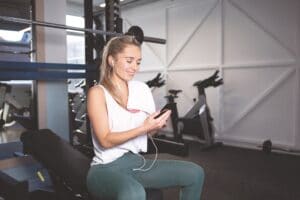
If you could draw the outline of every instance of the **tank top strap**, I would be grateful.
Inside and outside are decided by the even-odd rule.
[[[106,102],[108,110],[109,109],[121,109],[119,108],[123,109],[117,102],[110,93],[103,85],[99,84],[97,86],[102,88],[104,92]]]
[[[103,85],[99,84],[98,84],[95,86],[101,87],[103,89],[106,101],[107,101],[111,102],[109,101],[114,100],[110,93],[109,92]]]

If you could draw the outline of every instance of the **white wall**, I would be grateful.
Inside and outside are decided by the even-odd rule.
[[[266,139],[271,139],[274,145],[296,149],[300,149],[300,136],[298,123],[300,110],[299,86],[300,30],[300,1],[295,0],[168,0],[164,0],[121,11],[126,24],[125,29],[133,25],[138,25],[143,28],[145,35],[167,39],[167,45],[163,45],[148,43],[143,44],[143,61],[140,74],[136,79],[147,80],[152,77],[158,72],[165,72],[167,79],[167,87],[154,92],[155,97],[159,105],[163,104],[165,91],[170,88],[180,89],[184,91],[177,100],[180,115],[184,114],[192,105],[192,99],[197,97],[197,91],[192,85],[195,81],[206,78],[213,73],[215,69],[219,69],[224,80],[224,86],[217,88],[212,88],[207,90],[208,101],[214,118],[217,131],[217,138],[233,144],[249,144],[253,146],[260,144]]]

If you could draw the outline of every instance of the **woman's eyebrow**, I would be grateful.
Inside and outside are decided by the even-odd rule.
[[[123,57],[125,58],[134,59],[134,57],[128,56]]]
[[[126,56],[123,58],[130,59],[135,59],[135,57],[127,56]],[[138,58],[137,60],[142,60],[142,58]]]

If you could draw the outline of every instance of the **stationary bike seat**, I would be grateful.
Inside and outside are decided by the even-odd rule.
[[[175,96],[177,96],[178,93],[182,92],[182,90],[179,90],[171,89],[167,91],[169,92],[169,93]]]

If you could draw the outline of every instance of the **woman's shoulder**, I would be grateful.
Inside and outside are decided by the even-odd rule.
[[[104,96],[104,87],[102,85],[98,84],[95,85],[89,88],[88,92],[88,96]]]
[[[106,98],[104,90],[100,85],[94,85],[88,89],[87,98],[87,109],[88,113],[93,115],[101,110],[105,109],[106,105]]]

